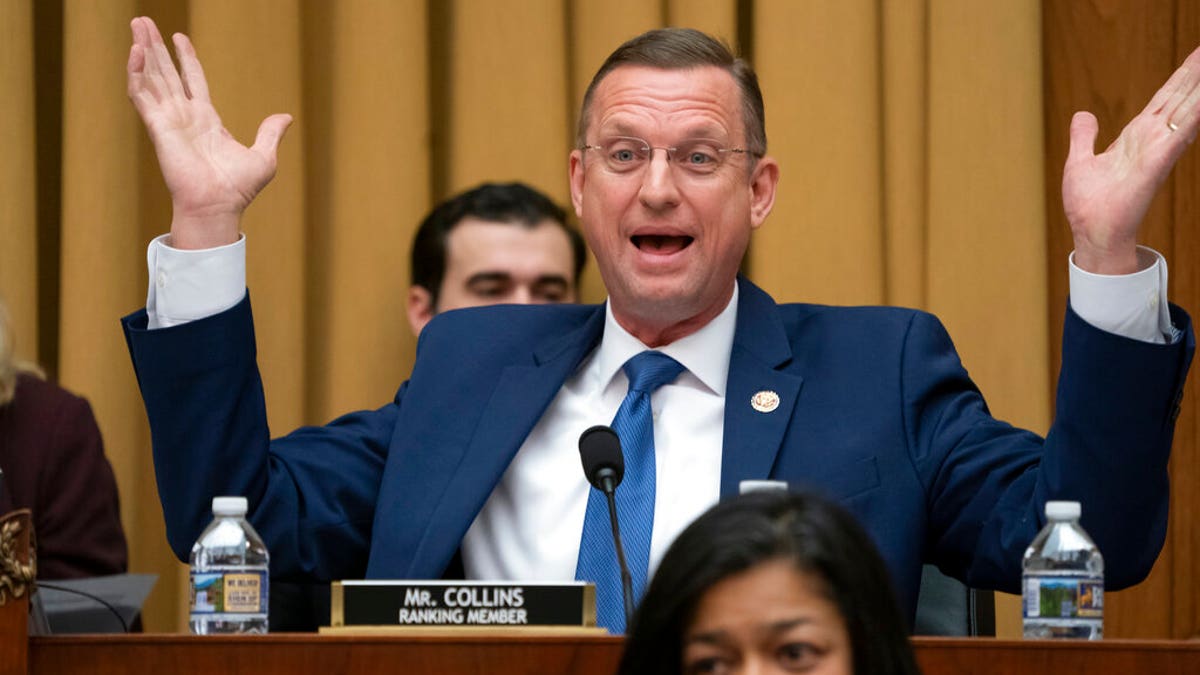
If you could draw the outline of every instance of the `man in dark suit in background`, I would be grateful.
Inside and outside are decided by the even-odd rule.
[[[861,519],[895,575],[903,605],[911,612],[922,560],[974,585],[1016,591],[1022,552],[1039,528],[1047,498],[1078,499],[1085,504],[1085,525],[1105,552],[1110,588],[1132,585],[1148,572],[1165,536],[1168,462],[1176,401],[1193,348],[1190,321],[1179,308],[1167,308],[1163,260],[1135,243],[1141,218],[1155,190],[1195,135],[1200,54],[1191,57],[1111,147],[1095,156],[1095,118],[1080,113],[1073,122],[1063,201],[1076,236],[1056,421],[1045,439],[992,419],[937,320],[919,311],[779,304],[736,272],[753,232],[771,212],[780,169],[767,152],[762,98],[753,71],[716,40],[683,28],[651,31],[617,48],[594,78],[583,101],[576,148],[570,155],[571,198],[610,295],[606,305],[493,308],[447,313],[427,325],[412,376],[390,404],[268,440],[249,301],[239,280],[221,284],[233,292],[206,302],[196,321],[157,331],[156,307],[125,319],[132,355],[152,426],[160,491],[172,546],[182,555],[206,520],[212,494],[247,494],[253,522],[271,548],[273,571],[323,578],[440,576],[460,553],[468,578],[581,579],[597,582],[601,624],[619,632],[625,626],[591,504],[597,500],[578,468],[575,441],[585,427],[613,420],[615,426],[640,429],[621,438],[639,469],[628,471],[619,499],[622,516],[639,525],[634,549],[635,594],[669,542],[699,512],[750,477],[809,484],[838,499]],[[200,250],[237,242],[239,215],[272,175],[287,115],[264,120],[254,146],[246,149],[224,134],[221,148],[208,156],[197,156],[196,135],[222,134],[198,61],[186,37],[175,36],[185,88],[152,22],[135,19],[128,88],[154,142],[174,204],[171,245]],[[1112,284],[1133,290],[1137,307],[1112,306]]]

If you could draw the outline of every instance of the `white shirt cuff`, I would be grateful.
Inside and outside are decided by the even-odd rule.
[[[168,245],[169,235],[161,235],[150,242],[147,252],[147,262],[150,280],[147,299],[148,328],[153,329],[173,326],[214,315],[230,308],[242,300],[246,293],[245,272],[245,238],[243,234],[236,243],[211,249],[187,250],[173,248]]]
[[[1138,255],[1142,270],[1128,275],[1101,275],[1084,271],[1074,263],[1074,251],[1069,257],[1070,304],[1080,318],[1096,328],[1125,337],[1153,343],[1169,343],[1176,339],[1178,332],[1171,323],[1167,298],[1168,276],[1167,263],[1159,253],[1147,247],[1138,246]]]

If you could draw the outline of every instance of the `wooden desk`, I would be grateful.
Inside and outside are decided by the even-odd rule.
[[[1111,640],[1093,642],[1069,640],[1063,641],[1020,641],[979,638],[913,638],[917,659],[925,675],[1071,675],[1126,674],[1151,675],[1200,675],[1200,642]]]
[[[29,644],[29,675],[122,674],[196,673],[273,675],[278,674],[322,674],[370,675],[387,672],[402,672],[412,675],[457,673],[487,675],[545,674],[612,675],[618,662],[622,643],[619,638],[436,638],[327,636],[280,634],[267,636],[201,637],[178,635],[142,635],[33,637]],[[1083,642],[1003,641],[983,639],[915,638],[914,646],[925,675],[1013,675],[1115,674],[1194,675],[1200,672],[1200,642],[1120,641]]]

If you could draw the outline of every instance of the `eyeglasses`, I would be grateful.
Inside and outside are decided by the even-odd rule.
[[[741,148],[722,148],[717,141],[710,139],[687,139],[672,147],[655,147],[639,137],[615,136],[599,140],[599,144],[582,146],[581,150],[593,150],[599,152],[607,168],[614,173],[621,174],[637,172],[650,163],[654,150],[664,150],[669,163],[695,175],[711,174],[721,167],[732,155],[756,155],[752,151]]]

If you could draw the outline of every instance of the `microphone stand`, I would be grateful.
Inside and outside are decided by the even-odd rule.
[[[585,430],[579,440],[580,451],[584,472],[592,486],[604,493],[607,501],[615,550],[620,572],[627,630],[632,621],[635,601],[632,582],[620,535],[614,489],[621,483],[624,473],[624,464],[619,437],[609,426],[597,425]]]
[[[632,583],[631,575],[628,568],[619,531],[615,497],[615,489],[611,475],[606,475],[601,479],[603,483],[608,505],[614,543],[620,569],[627,631],[632,621],[634,606]]]

